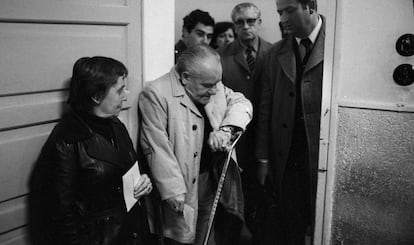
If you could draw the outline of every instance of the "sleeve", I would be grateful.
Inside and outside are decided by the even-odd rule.
[[[184,179],[178,161],[175,156],[173,146],[169,139],[167,129],[168,120],[167,105],[166,99],[159,96],[153,87],[149,85],[142,92],[139,97],[139,108],[142,119],[141,124],[140,143],[147,160],[153,178],[162,200],[165,200],[181,194],[186,194],[187,191]]]
[[[76,161],[76,154],[74,150],[74,145],[62,142],[52,143],[47,150],[46,157],[43,158],[44,163],[48,170],[46,170],[47,176],[43,176],[48,179],[47,184],[45,187],[49,189],[48,196],[49,203],[46,205],[51,207],[50,214],[52,229],[56,231],[55,234],[51,234],[54,241],[60,244],[66,244],[71,245],[80,244],[78,233],[77,231],[79,226],[78,221],[78,215],[75,207],[78,171]]]
[[[221,84],[223,87],[227,105],[226,113],[220,126],[235,126],[244,130],[245,130],[247,126],[252,119],[253,115],[253,108],[251,103],[242,93],[236,92],[229,88]]]
[[[269,66],[268,68],[269,60],[268,56],[264,63],[264,68],[259,80],[259,95],[257,115],[256,134],[256,148],[255,150],[257,159],[269,159],[269,154],[268,149],[270,141],[270,130],[271,106],[272,95],[271,88],[271,82],[269,76]]]

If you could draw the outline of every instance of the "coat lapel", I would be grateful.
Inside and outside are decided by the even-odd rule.
[[[240,43],[240,40],[237,40],[234,46],[232,52],[234,56],[235,62],[239,64],[246,72],[250,73],[250,71],[246,60],[243,54],[243,48]]]
[[[94,134],[93,138],[85,144],[88,155],[95,159],[110,163],[117,166],[124,167],[122,163],[123,163],[121,156],[118,155],[120,154],[110,142],[101,136],[97,134]]]
[[[290,37],[286,39],[282,48],[277,58],[283,70],[287,76],[292,82],[293,83],[295,83],[296,79],[296,65],[294,49],[292,36],[290,36]]]
[[[324,50],[325,30],[325,19],[322,15],[321,17],[322,21],[322,26],[319,33],[312,51],[307,64],[305,68],[304,74],[316,66],[323,61],[324,57]]]

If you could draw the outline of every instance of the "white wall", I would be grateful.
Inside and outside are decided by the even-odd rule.
[[[174,35],[174,1],[168,0],[143,0],[143,12],[142,16],[143,28],[143,79],[144,83],[155,79],[169,71],[174,64],[174,42],[175,44]]]
[[[175,0],[175,41],[177,41],[181,38],[182,32],[183,17],[190,13],[192,10],[199,9],[209,12],[216,22],[225,21],[231,21],[230,14],[233,7],[242,2],[245,2],[242,0]],[[261,37],[272,43],[279,41],[281,37],[278,25],[279,19],[276,9],[275,0],[254,0],[252,1],[261,10],[262,16],[262,28],[260,34]],[[326,13],[326,4],[328,0],[318,0],[318,12],[323,14]]]

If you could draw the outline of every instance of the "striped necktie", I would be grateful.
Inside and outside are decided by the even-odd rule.
[[[254,49],[252,47],[248,47],[246,50],[246,60],[249,67],[250,72],[253,73],[255,68],[255,59],[253,55],[253,53]]]

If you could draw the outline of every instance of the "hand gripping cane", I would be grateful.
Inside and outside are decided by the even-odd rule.
[[[242,132],[236,132],[235,134],[235,138],[231,145],[231,147],[228,151],[226,157],[225,163],[224,163],[219,181],[214,200],[209,217],[208,226],[206,234],[204,240],[203,245],[207,245],[213,224],[216,211],[220,198],[226,175],[227,170],[229,165],[232,153],[236,144],[240,138],[242,134]]]

